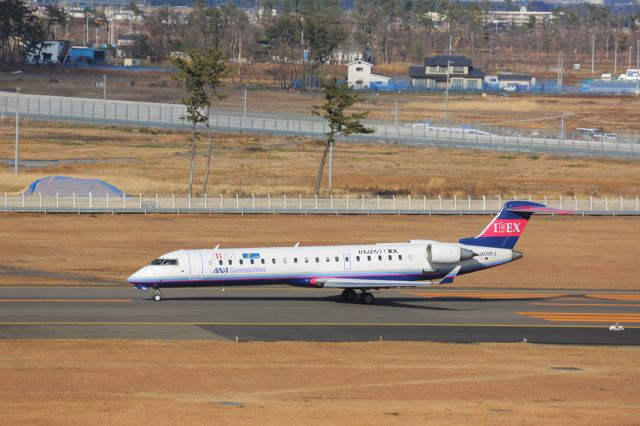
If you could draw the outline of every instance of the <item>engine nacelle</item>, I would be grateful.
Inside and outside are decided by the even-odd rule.
[[[459,262],[462,260],[470,259],[476,255],[475,253],[462,247],[458,244],[452,243],[433,243],[427,245],[426,253],[428,262],[431,263],[442,263],[446,264]]]

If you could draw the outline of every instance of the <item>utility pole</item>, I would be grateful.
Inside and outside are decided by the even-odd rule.
[[[448,112],[448,108],[449,88],[449,82],[450,72],[449,72],[452,61],[447,61],[446,85],[445,90],[445,123],[447,124],[449,123]]]
[[[591,71],[592,75],[594,73],[595,55],[595,34],[596,33],[592,32],[592,37],[591,56]]]
[[[243,86],[243,118],[246,118],[247,114],[247,91],[246,86],[247,85]]]
[[[562,93],[563,77],[563,52],[560,52],[559,57],[558,67],[557,78],[557,89],[558,93]]]
[[[561,117],[561,126],[560,130],[561,130],[560,136],[560,140],[563,141],[564,141],[564,113]]]
[[[614,43],[614,74],[617,74],[617,59],[618,47],[618,43],[616,40]]]
[[[329,146],[329,165],[328,184],[328,190],[331,191],[332,189],[332,166],[333,148],[333,144],[332,142]]]
[[[636,40],[636,68],[637,70],[640,69],[640,40]]]
[[[20,99],[20,94],[21,90],[19,86],[16,89],[16,119],[15,150],[14,171],[17,175],[19,171],[19,121]]]
[[[103,76],[103,102],[106,103],[107,85],[107,76],[105,73]]]

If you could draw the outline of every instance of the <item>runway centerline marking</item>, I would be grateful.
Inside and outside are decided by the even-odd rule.
[[[640,307],[640,304],[629,304],[607,303],[560,303],[538,302],[531,302],[530,305],[549,306],[583,306],[606,307]]]
[[[0,299],[0,303],[129,303],[134,301],[131,299]]]

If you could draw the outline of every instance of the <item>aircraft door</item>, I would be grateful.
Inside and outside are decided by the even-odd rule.
[[[203,260],[202,255],[200,251],[188,251],[187,254],[189,259],[190,269],[190,279],[194,280],[203,278]]]
[[[349,254],[343,254],[344,271],[345,270],[350,270],[351,268],[351,255]]]

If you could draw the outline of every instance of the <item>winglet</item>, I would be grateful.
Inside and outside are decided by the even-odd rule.
[[[442,280],[438,282],[438,285],[445,284],[450,284],[452,283],[459,272],[462,266],[458,265],[445,276]]]

